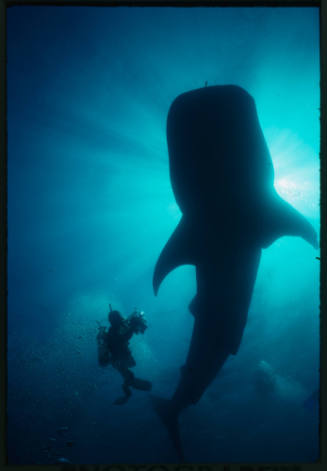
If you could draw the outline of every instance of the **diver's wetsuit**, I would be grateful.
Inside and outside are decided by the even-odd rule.
[[[102,337],[104,344],[103,354],[107,356],[108,360],[103,361],[99,358],[100,363],[102,365],[111,363],[114,368],[121,374],[124,379],[124,382],[122,386],[124,392],[124,396],[117,399],[113,404],[120,405],[125,404],[131,395],[131,387],[147,391],[151,389],[151,382],[137,378],[130,369],[136,365],[136,364],[129,347],[129,342],[135,331],[125,320],[118,325],[111,326],[107,332],[103,330]]]

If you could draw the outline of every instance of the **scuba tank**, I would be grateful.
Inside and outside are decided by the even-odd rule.
[[[111,355],[107,345],[107,335],[106,328],[98,323],[99,324],[98,328],[99,330],[96,338],[97,342],[98,358],[98,362],[101,367],[108,366],[106,365],[110,364],[111,359]]]

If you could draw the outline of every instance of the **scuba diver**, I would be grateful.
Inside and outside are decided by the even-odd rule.
[[[122,405],[126,403],[131,395],[131,387],[137,389],[147,391],[151,390],[152,386],[150,381],[140,379],[135,377],[134,373],[129,369],[137,365],[129,348],[129,342],[133,334],[144,333],[147,327],[143,312],[135,311],[125,320],[120,312],[112,309],[111,305],[109,304],[110,311],[108,317],[111,326],[108,330],[103,326],[99,325],[99,331],[97,335],[98,353],[98,361],[100,366],[106,366],[110,364],[121,374],[124,380],[122,387],[125,396],[120,397],[114,401],[114,405]]]

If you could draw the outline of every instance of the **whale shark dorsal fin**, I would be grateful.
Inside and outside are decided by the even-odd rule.
[[[191,230],[184,217],[183,216],[178,225],[163,249],[157,261],[154,272],[153,279],[153,288],[156,296],[160,286],[160,285],[166,276],[173,270],[179,266],[189,264],[195,264],[196,256],[195,249],[196,251],[196,246],[195,242],[192,238],[193,231]]]

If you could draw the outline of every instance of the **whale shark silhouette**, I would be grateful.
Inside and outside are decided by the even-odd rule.
[[[181,265],[190,264],[196,267],[197,292],[189,307],[194,317],[194,326],[188,353],[176,391],[170,400],[153,397],[155,409],[167,429],[180,459],[185,460],[179,430],[178,418],[182,410],[198,401],[219,372],[229,355],[237,354],[247,320],[247,316],[262,251],[281,236],[300,236],[314,247],[318,248],[316,232],[308,221],[296,210],[279,196],[274,189],[274,171],[270,154],[260,126],[254,100],[245,90],[236,85],[204,87],[181,94],[172,102],[167,119],[167,136],[171,182],[174,194],[182,213],[182,218],[160,255],[154,270],[153,286],[156,296],[160,285],[169,272]]]

